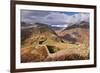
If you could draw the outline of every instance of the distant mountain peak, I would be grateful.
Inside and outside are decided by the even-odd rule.
[[[75,24],[71,25],[64,29],[65,30],[67,30],[77,28],[82,28],[89,29],[89,23],[84,21],[82,21],[78,24]]]

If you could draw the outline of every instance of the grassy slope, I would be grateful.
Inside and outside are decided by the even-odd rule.
[[[23,42],[21,48],[21,56],[22,62],[31,62],[46,61],[66,60],[75,60],[88,59],[89,49],[88,50],[89,44],[89,32],[85,32],[87,31],[88,31],[88,30],[77,28],[76,29],[66,30],[57,34],[60,36],[64,36],[66,34],[72,34],[74,32],[79,32],[77,33],[81,36],[80,37],[76,37],[77,41],[78,39],[79,44],[71,44],[69,41],[63,40],[63,43],[61,40],[63,39],[58,38],[57,35],[56,35],[52,32],[49,30],[49,31],[46,29],[46,32],[38,33],[34,34],[34,31],[31,35],[31,36],[24,41]],[[54,52],[55,53],[50,53],[49,48],[48,50],[47,45],[50,46],[52,46],[52,48]],[[43,30],[44,32],[45,30],[45,29]],[[39,43],[42,42],[41,44]],[[44,46],[46,47],[43,47]]]

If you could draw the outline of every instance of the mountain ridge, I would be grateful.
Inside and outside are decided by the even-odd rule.
[[[26,24],[24,29],[21,29],[21,62],[25,62],[23,63],[29,62],[33,62],[50,61],[73,60],[82,60],[89,59],[89,48],[88,50],[89,46],[89,26],[87,29],[87,26],[85,27],[82,26],[87,25],[83,22],[82,21],[81,26],[77,25],[78,26],[74,25],[73,25],[59,32],[56,32],[58,31],[52,29],[51,27],[46,24],[38,23],[31,24],[31,25],[26,27]],[[49,55],[48,53],[49,51]],[[75,27],[72,27],[73,26]],[[74,52],[75,51],[77,52]]]

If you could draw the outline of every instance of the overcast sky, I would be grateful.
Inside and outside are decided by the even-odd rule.
[[[67,26],[72,24],[79,23],[82,21],[90,22],[89,21],[89,13],[86,13],[82,12],[84,13],[80,12],[82,13],[78,12],[68,12],[54,11],[44,11],[30,10],[21,10],[21,21],[23,21],[29,23],[38,23],[36,22],[40,23],[44,23],[52,26],[53,27],[67,27]]]

